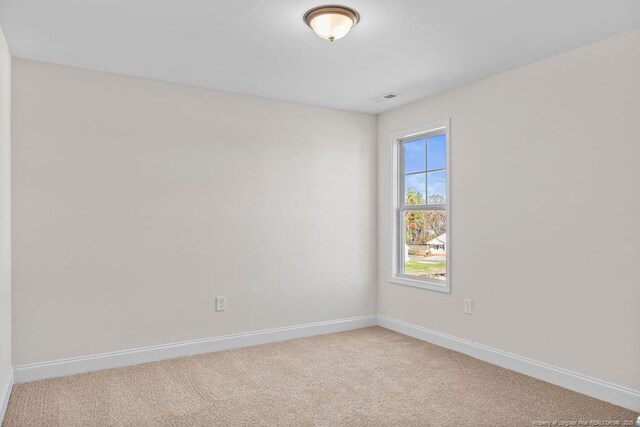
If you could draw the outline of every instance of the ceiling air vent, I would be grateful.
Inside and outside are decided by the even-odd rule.
[[[376,102],[380,102],[387,101],[398,97],[401,95],[394,93],[389,93],[373,98],[372,100]]]

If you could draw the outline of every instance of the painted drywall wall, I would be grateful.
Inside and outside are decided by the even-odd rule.
[[[11,125],[10,113],[11,109],[11,56],[2,30],[0,27],[0,423],[3,415],[3,404],[6,392],[12,376],[11,347]]]
[[[13,150],[14,283],[13,302],[14,366],[92,354],[375,313],[376,208],[376,116],[266,100],[153,81],[13,59]],[[215,312],[214,296],[227,296],[227,312]]]
[[[640,257],[640,67],[640,30],[636,30],[388,112],[378,118],[378,309],[381,314],[640,391],[640,309],[640,281],[637,268]],[[390,133],[451,117],[451,175],[452,255],[451,295],[389,283],[391,223],[391,186]],[[463,315],[464,298],[474,299],[474,315]]]

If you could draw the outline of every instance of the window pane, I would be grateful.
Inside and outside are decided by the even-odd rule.
[[[404,213],[404,258],[403,275],[446,280],[446,253],[447,249],[446,222],[446,211],[442,210],[432,211],[408,211]]]
[[[446,203],[446,171],[438,171],[436,172],[431,172],[427,173],[427,204],[431,205],[444,204]]]
[[[446,135],[443,134],[439,135],[433,136],[427,139],[427,170],[444,169],[446,166]]]
[[[417,173],[419,174],[405,175],[405,205],[424,205],[426,200],[426,173]]]
[[[420,140],[404,143],[404,149],[405,157],[404,161],[405,169],[405,173],[426,171],[426,140]]]

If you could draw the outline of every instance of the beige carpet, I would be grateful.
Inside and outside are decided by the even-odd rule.
[[[195,356],[14,386],[3,426],[84,426],[107,425],[147,426],[210,425],[370,426],[383,425],[412,426],[532,426],[535,421],[621,421],[636,420],[633,412],[482,362],[464,355],[429,344],[377,327],[237,350]]]

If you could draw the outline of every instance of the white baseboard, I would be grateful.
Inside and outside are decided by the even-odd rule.
[[[345,319],[292,326],[149,347],[20,366],[14,368],[14,376],[3,398],[0,414],[4,415],[13,381],[17,384],[51,378],[139,364],[178,357],[239,348],[256,345],[339,332],[378,325],[387,329],[466,354],[481,360],[632,410],[640,412],[640,391],[613,384],[490,347],[385,316],[381,315],[371,315]]]
[[[374,326],[377,324],[377,315],[371,315],[344,319],[298,325],[216,337],[156,346],[113,352],[14,367],[15,384],[30,382],[44,379],[90,372],[119,367],[127,366],[179,357],[239,348],[255,345],[278,342],[299,338],[333,333]]]
[[[378,326],[465,354],[484,361],[566,388],[631,410],[640,412],[640,391],[613,384],[530,359],[442,333],[382,315],[378,315]]]
[[[9,379],[8,384],[1,390],[2,394],[0,396],[0,427],[3,423],[4,419],[12,389],[14,382],[14,374],[12,369]]]

